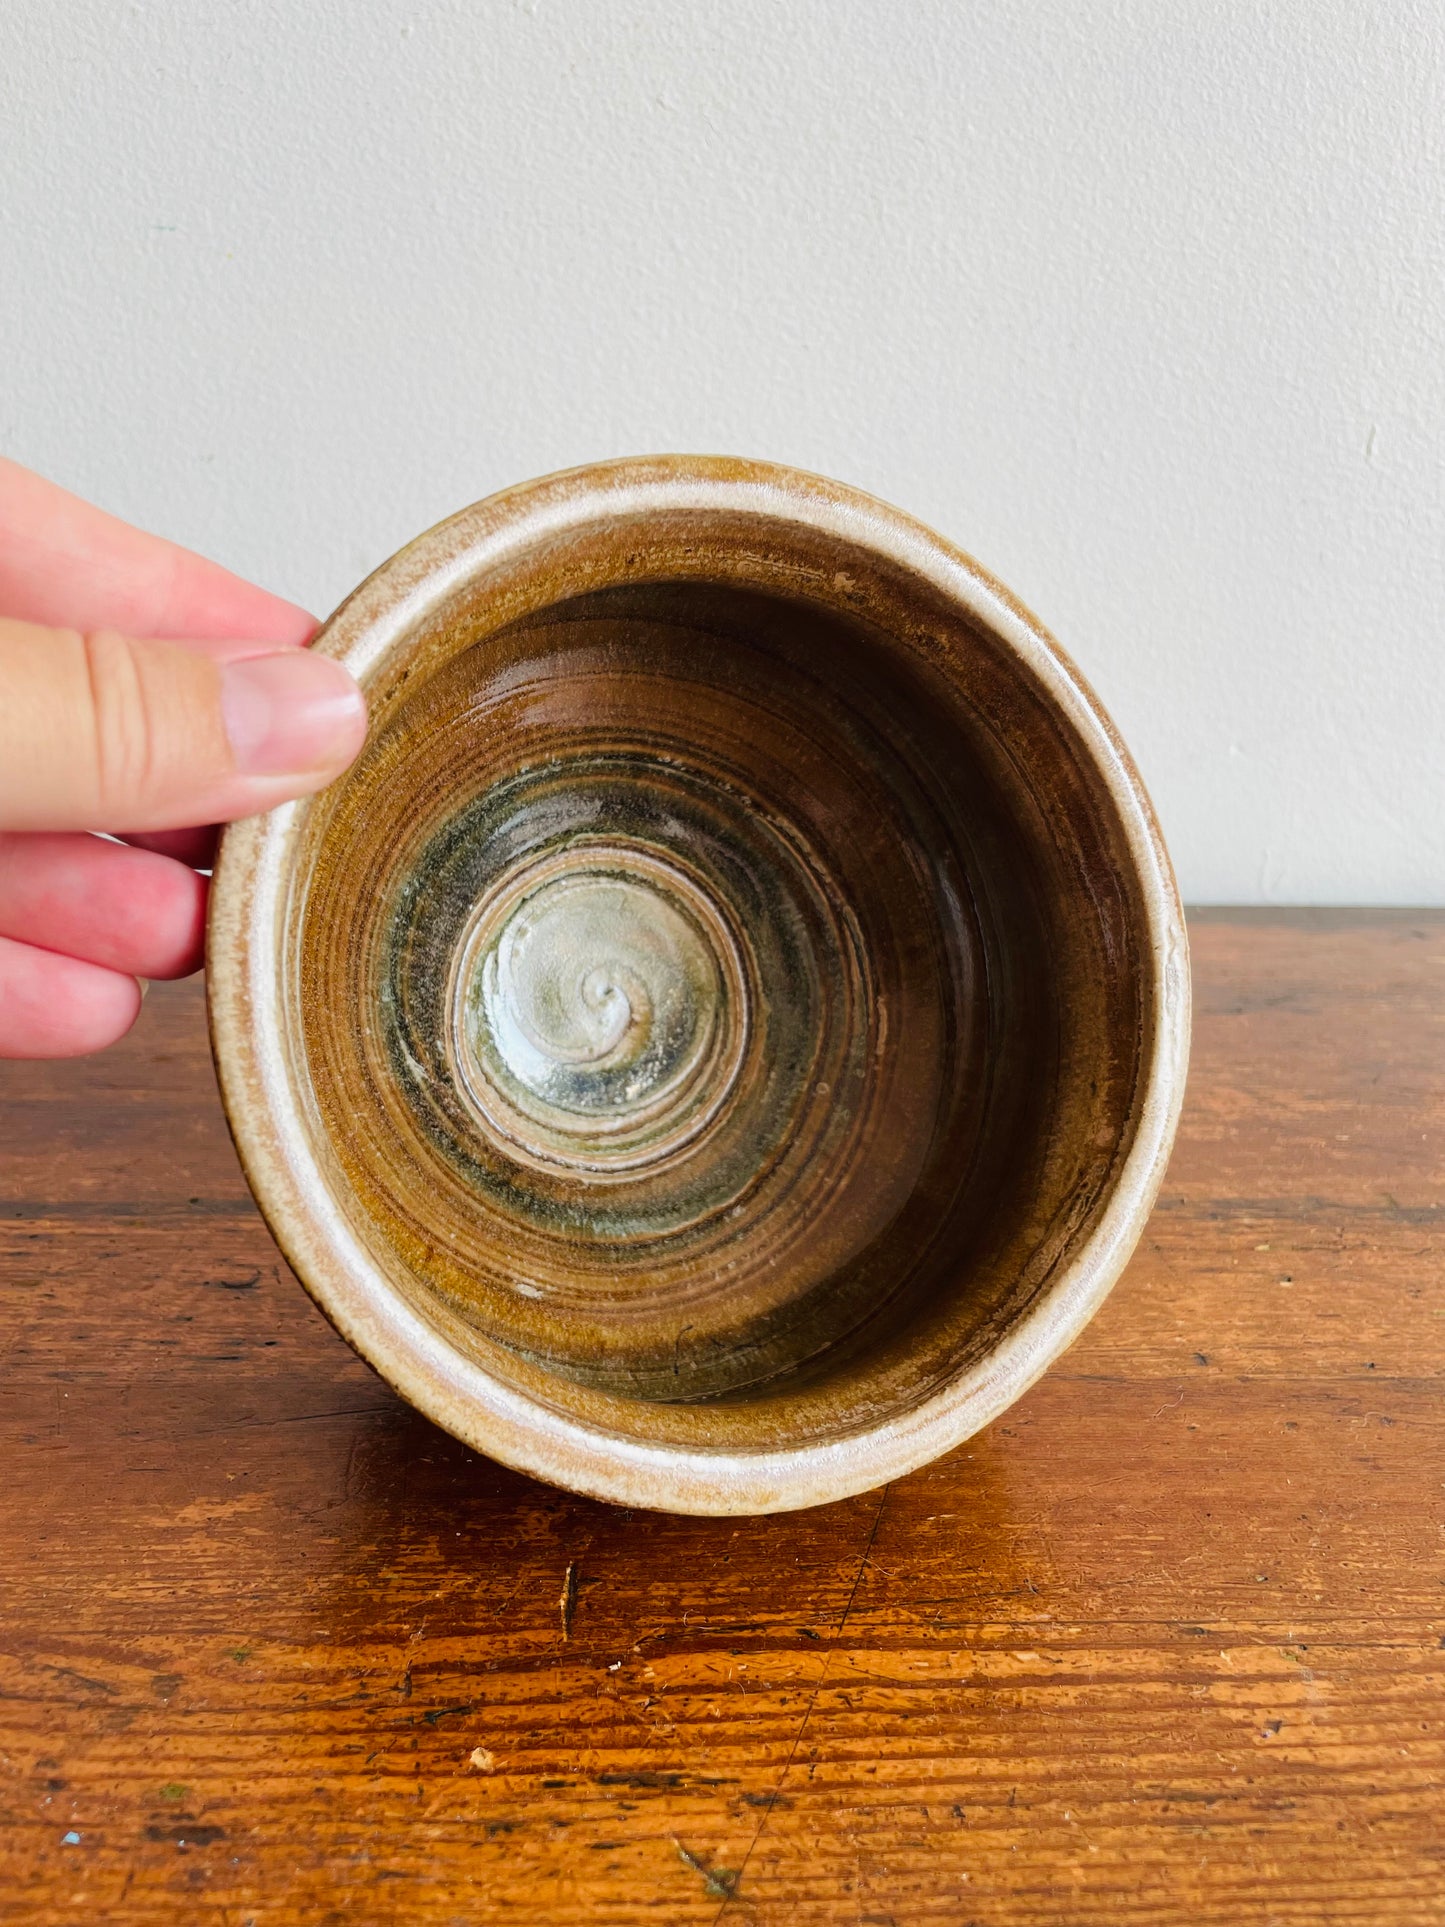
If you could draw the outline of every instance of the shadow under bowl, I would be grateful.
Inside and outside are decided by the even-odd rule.
[[[1057,645],[975,565],[908,518],[842,486],[764,464],[660,457],[569,472],[492,498],[432,530],[375,573],[331,619],[315,646],[349,664],[367,689],[373,723],[364,755],[331,790],[227,830],[216,876],[208,957],[213,1033],[227,1112],[252,1186],[294,1268],[339,1330],[414,1404],[478,1449],[551,1481],[625,1503],[694,1512],[756,1512],[820,1502],[883,1483],[959,1442],[1009,1404],[1080,1330],[1124,1264],[1158,1187],[1177,1116],[1187,1048],[1188,964],[1177,894],[1146,797],[1107,719]]]

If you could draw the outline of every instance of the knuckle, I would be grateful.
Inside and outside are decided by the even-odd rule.
[[[121,806],[148,791],[154,774],[157,748],[154,720],[147,694],[147,681],[137,657],[137,647],[128,639],[110,630],[82,634],[80,642],[89,697],[89,748],[100,807]]]

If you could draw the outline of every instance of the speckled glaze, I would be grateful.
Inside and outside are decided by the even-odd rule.
[[[540,1477],[622,1503],[709,1514],[813,1505],[877,1485],[931,1459],[991,1420],[1070,1342],[1118,1275],[1150,1209],[1172,1141],[1187,1057],[1188,977],[1184,928],[1167,859],[1139,779],[1095,699],[1041,628],[968,559],[899,512],[834,482],[763,464],[674,456],[619,462],[545,478],[466,509],[399,553],[342,605],[315,646],[347,663],[367,689],[373,723],[363,758],[333,789],[226,831],[213,892],[208,958],[212,1030],[223,1095],[248,1178],[290,1262],[335,1325],[407,1398],[472,1446]]]

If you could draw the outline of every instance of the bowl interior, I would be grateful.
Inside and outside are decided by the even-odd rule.
[[[867,547],[806,530],[700,515],[629,527],[618,521],[517,560],[505,583],[465,580],[418,619],[372,689],[374,728],[362,761],[312,812],[295,862],[282,995],[328,1184],[391,1287],[486,1371],[564,1413],[624,1437],[733,1450],[783,1447],[860,1430],[918,1401],[987,1350],[1045,1291],[1100,1212],[1131,1136],[1152,972],[1126,835],[1097,767],[1020,659],[985,622]]]

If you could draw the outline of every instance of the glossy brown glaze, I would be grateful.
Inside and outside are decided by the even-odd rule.
[[[322,634],[367,682],[374,724],[361,764],[328,794],[227,835],[212,932],[213,1014],[223,1086],[251,1180],[300,1273],[345,1333],[432,1416],[514,1464],[617,1498],[701,1510],[765,1510],[855,1490],[962,1437],[1025,1386],[1099,1300],[1141,1225],[1166,1152],[1183,1072],[1188,980],[1173,884],[1138,782],[1068,662],[980,573],[916,524],[833,484],[759,466],[682,459],[615,465],[533,484],[445,523],[373,577]]]
[[[503,1927],[854,1927],[1438,1927],[1445,1778],[1445,1557],[1440,1480],[1445,1321],[1445,915],[1250,915],[1194,923],[1197,1051],[1175,1157],[1145,1238],[1108,1302],[1064,1359],[997,1424],[929,1468],[841,1504],[750,1522],[629,1512],[539,1485],[471,1452],[396,1398],[328,1328],[288,1271],[245,1189],[216,1100],[197,985],[157,986],[131,1039],[95,1061],[0,1066],[0,1430],[6,1474],[0,1492],[0,1918],[19,1927]]]

